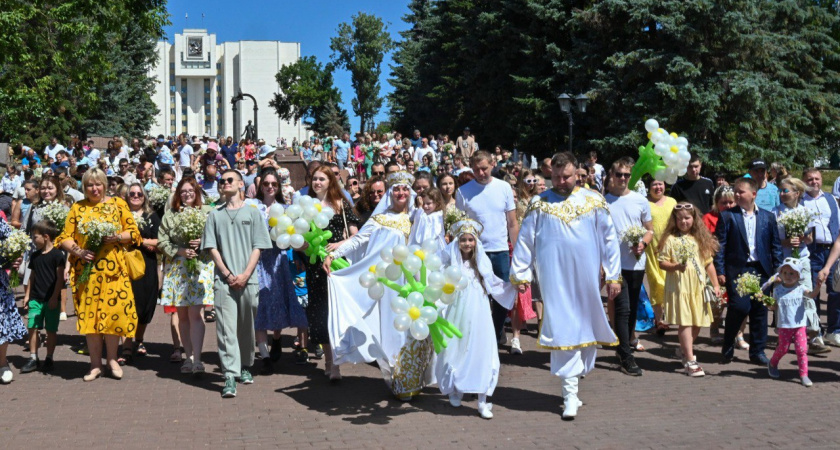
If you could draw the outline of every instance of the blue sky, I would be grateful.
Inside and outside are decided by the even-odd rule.
[[[400,18],[408,11],[406,0],[355,0],[263,1],[233,1],[211,0],[203,1],[169,0],[168,7],[172,24],[165,30],[171,42],[183,28],[204,28],[217,35],[217,42],[248,40],[273,40],[301,43],[301,56],[313,55],[321,62],[328,62],[331,52],[329,48],[330,40],[336,33],[337,24],[351,21],[351,16],[361,11],[379,16],[388,26],[388,30],[395,40],[399,39],[399,33],[408,27]],[[338,69],[334,75],[336,85],[342,94],[343,106],[350,116],[353,129],[359,128],[359,119],[353,114],[350,102],[354,96],[349,72]],[[381,81],[383,95],[393,90],[387,80],[390,74],[391,54],[387,54],[383,63]],[[387,120],[387,101],[377,117],[377,121]],[[185,14],[189,14],[189,19],[185,21]],[[202,26],[202,12],[205,16]]]

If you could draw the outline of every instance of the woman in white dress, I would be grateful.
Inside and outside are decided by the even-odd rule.
[[[437,357],[435,372],[441,393],[448,395],[451,405],[459,408],[464,393],[478,394],[478,411],[481,418],[489,419],[493,417],[491,404],[486,402],[487,395],[491,397],[497,384],[500,364],[497,345],[488,295],[507,309],[512,308],[516,297],[516,288],[495,276],[489,259],[484,252],[479,239],[483,226],[474,220],[468,219],[454,223],[450,230],[454,240],[447,246],[443,259],[445,264],[460,267],[463,276],[470,280],[467,288],[461,291],[458,297],[445,311],[443,316],[461,331],[463,337],[449,340],[448,345]]]
[[[373,300],[359,283],[359,276],[381,261],[380,251],[406,244],[411,230],[410,215],[413,211],[414,194],[410,187],[414,180],[410,173],[396,172],[387,176],[388,192],[360,231],[351,238],[327,247],[331,254],[324,261],[325,270],[329,268],[334,258],[345,257],[351,262],[351,267],[331,272],[329,279],[329,333],[334,355],[333,364],[377,362],[387,385],[398,399],[408,401],[420,393],[422,387],[428,383],[433,375],[428,368],[432,352],[430,338],[417,342],[406,332],[397,331],[393,326],[395,315],[389,306],[397,293],[387,288],[380,300]],[[401,284],[405,282],[400,278],[394,282]]]

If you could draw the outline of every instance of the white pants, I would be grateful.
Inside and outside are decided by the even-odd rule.
[[[597,354],[597,347],[591,346],[573,350],[552,350],[550,353],[550,368],[552,375],[562,378],[578,377],[587,374],[593,370]]]

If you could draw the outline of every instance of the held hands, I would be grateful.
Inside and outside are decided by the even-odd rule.
[[[830,270],[829,268],[825,268],[819,272],[818,275],[818,283],[820,284],[824,283],[827,279],[829,275]]]
[[[606,286],[607,294],[609,302],[610,301],[614,300],[619,294],[621,291],[621,284],[615,283],[608,283]]]
[[[324,259],[322,267],[327,274],[329,277],[331,273],[331,265],[333,261],[333,257],[332,256],[328,256]]]
[[[525,283],[517,286],[517,290],[520,294],[524,294],[530,286],[530,284],[529,283]]]

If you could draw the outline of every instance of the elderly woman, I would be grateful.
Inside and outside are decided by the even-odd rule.
[[[102,375],[103,335],[106,349],[106,358],[112,377],[120,380],[124,374],[117,361],[117,353],[120,337],[130,338],[135,336],[138,320],[125,258],[125,246],[142,244],[140,233],[133,216],[124,200],[106,196],[107,177],[103,171],[91,168],[82,178],[85,199],[73,205],[66,220],[65,228],[56,240],[56,245],[68,254],[74,276],[70,283],[73,288],[75,307],[78,315],[77,330],[86,336],[91,360],[91,368],[84,381],[93,381]],[[82,225],[92,221],[106,222],[116,226],[118,231],[113,235],[105,236],[99,249],[93,250],[88,247],[88,238],[82,231]],[[87,263],[94,265],[87,281],[79,281]]]

